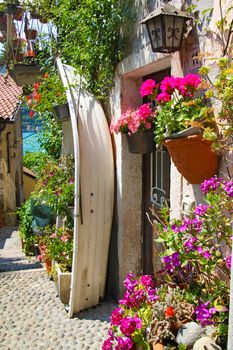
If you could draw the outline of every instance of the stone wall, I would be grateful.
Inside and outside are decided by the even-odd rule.
[[[4,130],[1,133],[1,137],[0,150],[1,154],[0,163],[0,167],[1,171],[0,176],[1,179],[0,184],[0,206],[2,210],[5,225],[15,225],[17,220],[15,211],[17,206],[23,201],[23,188],[22,165],[22,147],[21,124],[21,119],[19,113],[15,119],[15,123],[7,123]],[[9,152],[7,147],[7,143],[9,143]]]

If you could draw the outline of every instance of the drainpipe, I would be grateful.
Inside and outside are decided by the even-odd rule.
[[[7,132],[6,136],[7,148],[7,173],[9,174],[11,170],[10,163],[10,136],[11,132]]]

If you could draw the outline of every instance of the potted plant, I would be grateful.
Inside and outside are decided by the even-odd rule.
[[[198,91],[200,94],[202,80],[198,75],[188,74],[182,78],[178,77],[165,77],[159,85],[154,81],[154,88],[148,91],[145,88],[148,81],[144,82],[141,87],[144,96],[148,95],[151,100],[155,100],[156,105],[154,113],[154,122],[155,138],[157,143],[162,143],[167,149],[174,163],[181,174],[186,178],[189,183],[194,184],[200,183],[205,179],[214,175],[217,171],[217,154],[211,149],[212,141],[208,140],[203,137],[203,133],[205,128],[214,126],[214,116],[213,109],[207,105],[207,103],[203,96],[198,95]]]
[[[49,273],[53,273],[55,280],[57,284],[58,292],[62,302],[66,304],[69,302],[70,287],[71,279],[71,275],[73,247],[73,231],[66,228],[58,228],[58,230],[54,227],[47,231],[47,235],[41,238],[40,243],[41,254],[44,261],[54,261],[53,268],[49,270]]]
[[[112,132],[125,134],[127,138],[129,151],[134,154],[142,154],[151,153],[154,148],[154,140],[153,117],[154,119],[153,111],[149,104],[146,103],[136,109],[129,108],[126,112],[121,115],[119,119],[113,119],[111,123],[110,130]]]
[[[30,96],[26,96],[26,102],[29,108],[33,111],[41,113],[47,112],[51,112],[54,114],[58,121],[63,121],[68,120],[70,116],[67,102],[66,93],[66,89],[63,85],[57,74],[50,74],[52,75],[45,74],[41,83],[37,83],[33,85],[32,92]]]

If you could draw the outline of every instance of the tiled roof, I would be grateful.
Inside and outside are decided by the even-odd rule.
[[[22,94],[22,88],[18,87],[10,76],[4,76],[0,75],[0,118],[7,119],[14,119],[14,113],[16,112],[19,101]]]

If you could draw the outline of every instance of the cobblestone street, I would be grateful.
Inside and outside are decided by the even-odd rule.
[[[116,306],[110,303],[104,303],[94,308],[82,312],[74,318],[70,319],[58,297],[55,285],[48,277],[46,272],[42,265],[38,263],[28,261],[24,255],[20,252],[20,242],[16,228],[7,229],[0,229],[0,292],[1,306],[0,329],[0,350],[58,350],[101,349],[101,344],[107,333],[109,317],[111,310]]]

